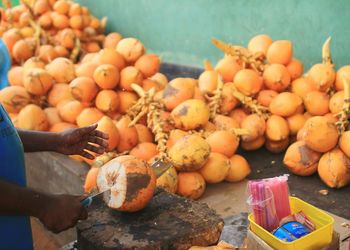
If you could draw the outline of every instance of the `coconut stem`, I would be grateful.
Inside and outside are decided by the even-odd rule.
[[[71,53],[70,58],[75,64],[77,60],[80,52],[81,50],[81,43],[79,38],[76,38],[75,41],[75,45]]]
[[[209,100],[210,116],[211,119],[214,119],[215,117],[219,112],[222,100],[223,84],[224,86],[223,81],[222,81],[220,76],[218,76],[218,84],[216,90],[212,93],[215,94],[211,97],[207,95],[204,97]]]
[[[248,129],[238,128],[231,128],[233,129],[229,129],[229,133],[230,132],[236,135],[237,136],[249,135],[250,134]]]
[[[237,58],[242,61],[244,69],[245,68],[250,68],[254,70],[260,74],[264,71],[264,61],[265,57],[263,53],[259,53],[253,54],[248,51],[243,50],[241,47],[228,44],[224,43],[224,42],[217,39],[213,38],[212,43],[226,54],[230,55]]]
[[[205,60],[204,63],[204,67],[205,71],[213,71],[214,69],[211,63],[207,60]]]
[[[233,94],[235,98],[236,98],[244,105],[249,108],[252,112],[257,114],[262,117],[266,120],[269,116],[269,109],[257,103],[257,101],[251,97],[245,95],[239,91],[235,88],[233,88],[232,94]]]
[[[129,151],[125,151],[120,153],[115,152],[117,151],[113,151],[111,152],[107,152],[102,155],[98,156],[95,160],[91,166],[92,167],[97,167],[97,168],[101,167],[108,162],[115,158],[119,156],[126,155],[130,152]]]
[[[348,119],[350,111],[350,84],[345,77],[346,76],[343,76],[344,92],[344,101],[342,111],[337,114],[338,120],[336,123],[338,130],[340,134],[344,132],[346,129],[349,123]]]
[[[324,44],[323,43],[322,52],[322,60],[324,64],[333,64],[331,54],[330,47],[331,37],[328,37]]]

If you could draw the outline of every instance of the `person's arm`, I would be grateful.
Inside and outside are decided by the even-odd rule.
[[[69,129],[63,132],[59,133],[44,132],[25,130],[17,129],[19,135],[24,146],[24,152],[49,151],[53,151],[64,154],[71,155],[77,154],[90,159],[94,159],[94,156],[86,151],[87,150],[98,154],[102,154],[108,146],[106,139],[108,139],[108,135],[97,130],[96,131],[97,125],[91,125],[91,126],[75,129]]]
[[[0,191],[1,195],[0,204],[0,215],[23,215],[36,217],[50,230],[56,233],[60,232],[74,226],[78,220],[85,219],[87,218],[87,212],[80,202],[84,197],[68,195],[51,195],[43,193],[27,188],[22,187],[2,180],[0,180]]]

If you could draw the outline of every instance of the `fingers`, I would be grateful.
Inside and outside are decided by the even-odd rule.
[[[93,144],[87,144],[85,148],[86,150],[99,154],[103,154],[105,151],[105,147],[92,145]]]
[[[77,129],[79,135],[82,136],[88,134],[92,132],[97,128],[97,124],[95,124],[81,128]]]
[[[107,148],[108,146],[108,142],[105,140],[95,136],[89,136],[87,139],[87,140],[89,143],[98,144],[96,145],[100,146],[104,148]]]
[[[81,152],[80,155],[86,158],[92,160],[96,158],[91,154],[84,150],[84,151]]]
[[[109,137],[108,134],[107,134],[103,132],[98,130],[95,130],[91,132],[90,135],[93,136],[99,137],[106,140],[110,138]]]

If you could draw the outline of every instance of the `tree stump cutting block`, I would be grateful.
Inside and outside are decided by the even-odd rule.
[[[206,204],[192,201],[169,193],[158,188],[152,200],[144,210],[134,213],[122,213],[108,208],[102,199],[94,201],[89,210],[89,218],[81,222],[77,225],[78,245],[78,249],[85,250],[99,249],[103,250],[118,249],[143,249],[147,250],[170,249],[187,249],[193,245],[200,246],[206,246],[214,244],[218,241],[224,224],[222,219],[217,215],[215,211],[209,208]]]

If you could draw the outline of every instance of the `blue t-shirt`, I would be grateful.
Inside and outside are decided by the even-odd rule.
[[[0,179],[6,181],[22,186],[26,186],[24,155],[23,146],[18,134],[2,105],[0,103]],[[32,250],[33,248],[32,235],[30,221],[29,217],[25,216],[0,216],[0,250]]]

